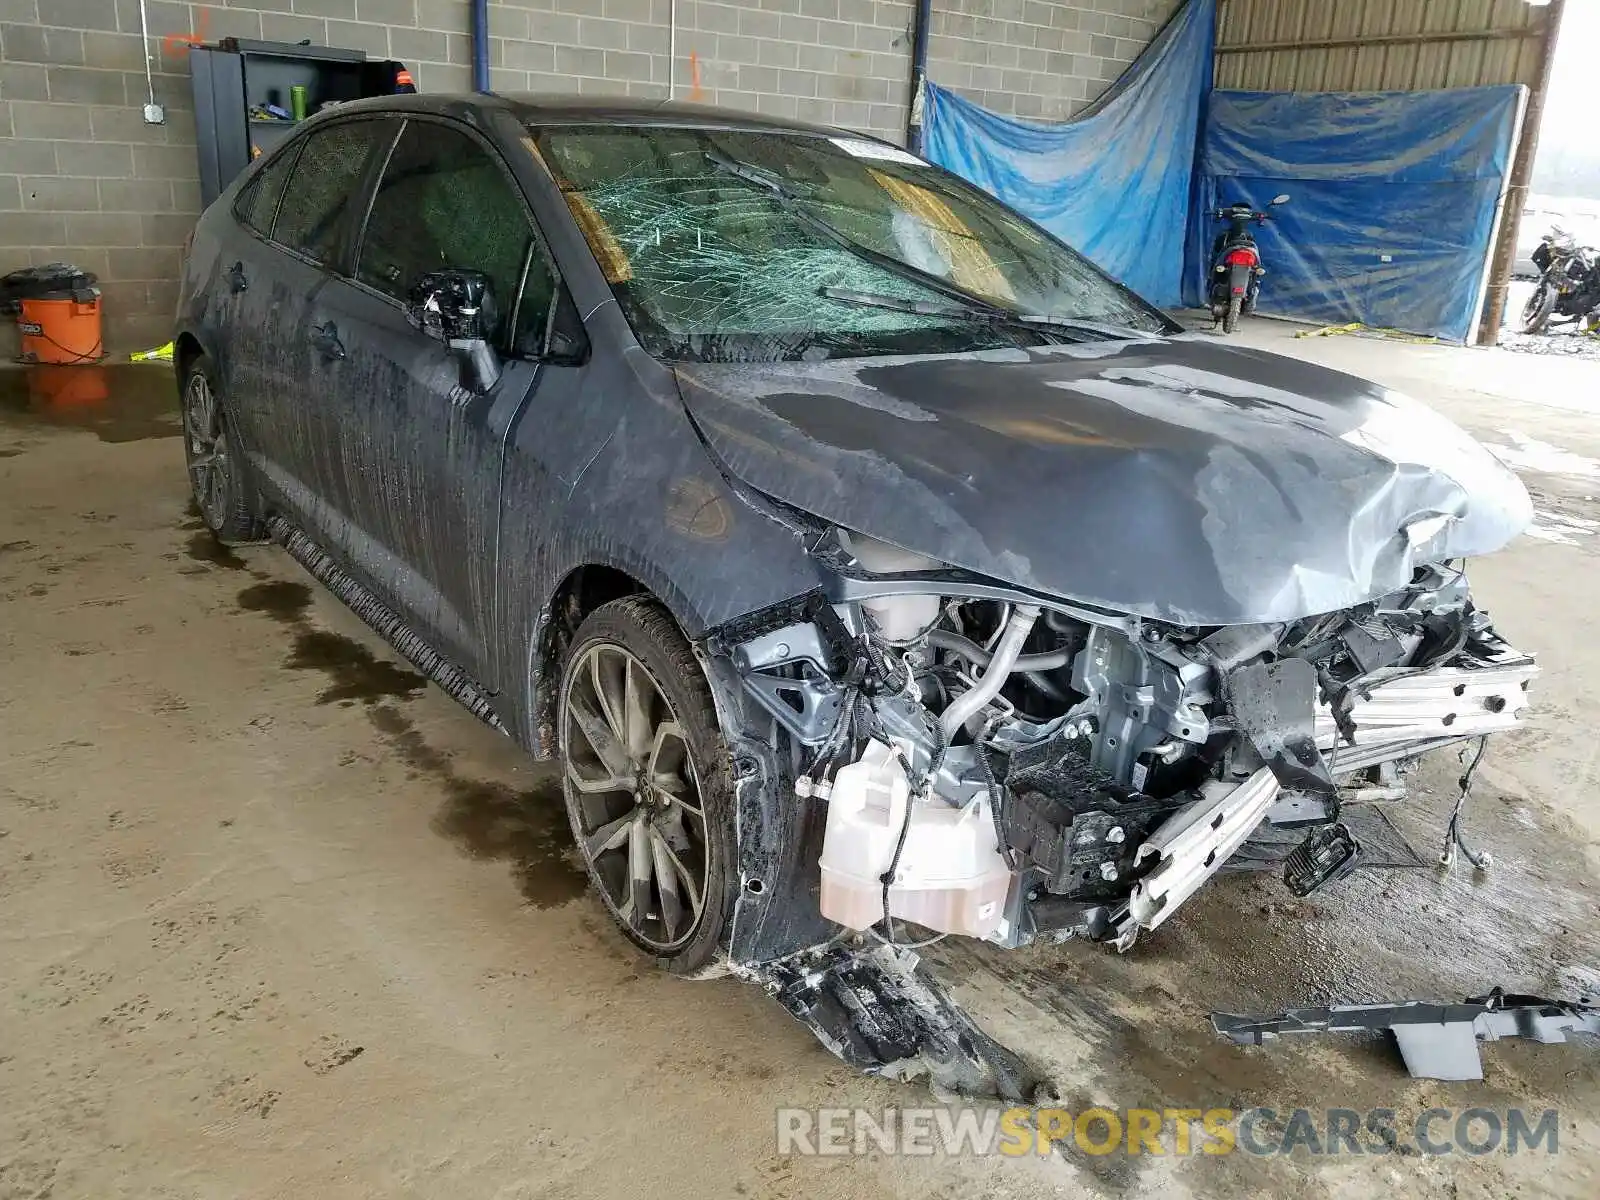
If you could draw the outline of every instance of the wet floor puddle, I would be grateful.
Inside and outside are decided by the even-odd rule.
[[[291,670],[317,670],[328,676],[329,684],[318,698],[318,704],[404,698],[418,694],[427,686],[425,676],[378,657],[364,645],[342,634],[312,627],[304,616],[312,600],[309,586],[299,582],[271,580],[246,587],[238,593],[237,602],[242,610],[263,614],[296,630],[291,652],[284,665]]]
[[[314,627],[307,617],[313,594],[307,583],[265,579],[237,592],[238,608],[277,621],[294,632],[286,669],[320,671],[329,680],[317,703],[366,704],[372,725],[414,776],[430,778],[441,787],[445,800],[431,822],[435,831],[457,843],[472,858],[509,862],[520,893],[535,907],[546,908],[564,904],[582,894],[588,881],[575,855],[559,784],[551,783],[523,791],[504,783],[460,776],[449,757],[428,744],[407,716],[394,706],[377,701],[410,699],[426,688],[426,677],[373,654],[366,646],[344,635]]]
[[[521,791],[505,783],[464,778],[457,774],[449,758],[429,745],[406,716],[393,707],[379,705],[368,712],[373,725],[415,774],[431,777],[443,786],[447,800],[432,822],[435,831],[454,840],[473,858],[509,862],[521,894],[536,908],[559,906],[581,895],[587,886],[586,874],[578,864],[558,782],[551,780],[536,788]]]
[[[232,548],[222,543],[207,529],[202,526],[186,540],[184,553],[189,559],[202,564],[233,570],[247,570],[247,562]]]
[[[336,632],[317,629],[302,629],[296,634],[291,653],[284,665],[290,669],[319,671],[328,677],[328,685],[317,698],[319,705],[348,701],[372,702],[382,699],[411,697],[426,688],[426,677],[376,656],[361,643]]]
[[[286,669],[318,671],[326,677],[328,683],[316,699],[318,704],[372,703],[380,700],[411,698],[425,689],[427,681],[423,675],[374,654],[366,645],[343,634],[313,626],[305,615],[311,603],[310,586],[292,581],[266,580],[246,587],[236,594],[239,609],[267,616],[294,630],[294,639],[284,665]],[[244,568],[245,562],[202,531],[191,538],[191,546],[208,540]],[[232,566],[234,562],[224,561],[221,565]]]
[[[15,432],[42,427],[84,430],[96,434],[103,442],[122,443],[181,435],[175,372],[170,364],[119,364],[40,366],[0,370],[0,427]],[[0,448],[0,453],[10,457],[25,451],[13,445]]]
[[[311,602],[311,592],[309,586],[303,583],[283,580],[274,580],[247,587],[238,593],[237,602],[241,609],[266,615],[282,623],[291,624],[302,619]]]

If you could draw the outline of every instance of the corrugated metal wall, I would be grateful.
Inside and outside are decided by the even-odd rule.
[[[1540,43],[1548,9],[1517,0],[1221,0],[1219,7],[1216,82],[1218,88],[1276,91],[1415,90],[1518,83],[1532,86],[1538,78]]]

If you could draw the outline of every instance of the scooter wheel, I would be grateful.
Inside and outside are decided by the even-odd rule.
[[[1242,309],[1243,297],[1236,295],[1230,298],[1227,310],[1223,318],[1223,333],[1232,334],[1237,330]]]

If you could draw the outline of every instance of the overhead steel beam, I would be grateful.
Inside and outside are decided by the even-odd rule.
[[[1518,40],[1543,36],[1543,29],[1534,28],[1366,36],[1307,40],[1296,39],[1216,46],[1217,55],[1309,50],[1421,45],[1457,42],[1472,42]]]

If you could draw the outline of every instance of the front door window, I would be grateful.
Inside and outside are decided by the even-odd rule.
[[[490,340],[499,350],[530,355],[537,353],[555,290],[555,275],[516,186],[501,163],[467,134],[435,123],[409,120],[388,162],[373,203],[362,244],[356,275],[362,283],[403,301],[416,281],[426,273],[448,268],[482,271],[491,281],[496,307]]]

